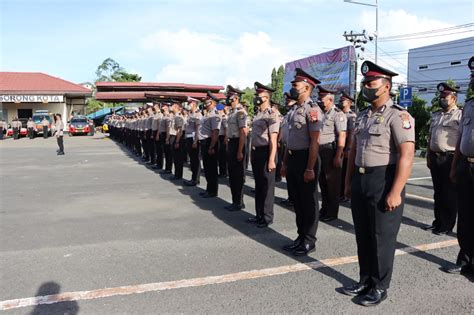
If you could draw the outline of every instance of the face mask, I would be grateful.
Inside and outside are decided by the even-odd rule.
[[[232,99],[228,97],[226,99],[226,104],[230,106],[232,102]]]
[[[336,106],[340,109],[342,110],[344,106],[343,102],[341,101],[337,103]]]
[[[324,110],[325,109],[324,102],[320,100],[318,100],[317,103],[317,105],[322,109],[320,110]]]
[[[449,105],[447,100],[442,98],[440,99],[439,100],[439,104],[442,109],[444,109],[448,108]]]
[[[258,107],[254,107],[253,109],[254,111],[255,116],[259,111]]]
[[[362,94],[364,101],[371,103],[378,99],[380,97],[375,94],[378,92],[379,88],[368,88],[364,86],[362,89]]]
[[[294,99],[299,99],[300,94],[301,94],[300,90],[295,89],[297,88],[292,87],[289,92],[290,96]]]
[[[259,106],[263,103],[263,99],[260,97],[258,96],[254,98],[253,103],[255,106]]]

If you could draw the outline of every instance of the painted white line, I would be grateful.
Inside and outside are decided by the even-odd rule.
[[[424,162],[414,162],[413,165],[426,165],[426,161],[422,161]]]
[[[413,178],[409,178],[408,181],[414,181],[421,180],[432,179],[432,177],[430,176],[428,177],[423,177]]]
[[[419,200],[426,201],[434,203],[434,199],[421,196],[407,193],[406,192],[405,196],[410,198]]]
[[[357,256],[346,256],[316,261],[304,264],[300,263],[277,267],[234,273],[230,274],[172,281],[133,285],[84,291],[68,292],[50,295],[0,301],[0,310],[5,310],[47,304],[53,304],[63,302],[95,299],[136,294],[148,292],[155,292],[183,288],[196,287],[254,279],[262,278],[315,269],[343,265],[358,262]],[[398,256],[420,251],[425,251],[454,246],[458,244],[457,240],[453,239],[447,241],[402,248],[397,250],[395,254]]]

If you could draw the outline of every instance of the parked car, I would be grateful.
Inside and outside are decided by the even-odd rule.
[[[85,135],[89,134],[90,130],[87,117],[85,116],[74,116],[69,123],[69,125],[68,132],[70,136],[79,135]]]
[[[32,117],[32,119],[35,124],[35,133],[38,137],[38,135],[43,135],[43,127],[42,122],[45,117],[49,122],[48,129],[48,136],[52,136],[52,127],[53,121],[52,117],[48,114],[44,113],[35,113]]]
[[[26,124],[28,120],[28,119],[19,118],[18,120],[21,121],[22,125],[22,128],[21,128],[19,133],[19,137],[26,137],[28,132],[27,131]],[[8,138],[9,136],[12,137],[13,135],[13,130],[11,126],[11,124],[7,130],[6,135]]]

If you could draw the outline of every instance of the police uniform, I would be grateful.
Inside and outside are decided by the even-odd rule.
[[[429,148],[427,157],[432,179],[434,191],[434,213],[435,219],[431,227],[434,234],[444,234],[452,231],[456,222],[457,208],[457,199],[455,185],[449,179],[449,175],[458,137],[458,132],[462,111],[455,105],[451,109],[441,110],[432,113],[429,131]],[[455,96],[458,90],[444,83],[440,83],[437,88],[442,97],[450,95]]]
[[[201,196],[208,198],[216,197],[218,193],[218,138],[216,143],[212,144],[212,138],[213,132],[220,130],[221,124],[221,116],[215,108],[209,109],[202,119],[199,130],[199,137],[205,175],[207,183],[206,192],[202,193]],[[218,99],[216,96],[209,92],[208,92],[205,100],[211,100],[217,103]],[[209,154],[209,149],[215,150],[213,154]]]
[[[347,169],[348,155],[350,150],[350,146],[354,128],[355,126],[355,122],[357,115],[349,108],[347,112],[345,112],[347,122],[346,141],[344,149],[344,155],[341,176],[340,200],[341,201],[350,201],[345,198],[344,194],[345,190],[345,178]],[[343,106],[342,105],[342,101],[346,99],[353,103],[356,101],[347,93],[343,91],[340,97],[340,109],[344,112]]]
[[[56,121],[55,128],[56,136],[59,149],[58,151],[58,155],[64,155],[64,149],[63,136],[64,124],[61,118],[61,117]]]
[[[358,115],[354,131],[353,146],[350,157],[355,157],[354,164],[348,166],[349,170],[347,175],[352,177],[352,193],[351,206],[357,245],[358,260],[360,269],[360,281],[357,285],[344,288],[344,293],[350,295],[358,295],[367,292],[358,302],[366,306],[377,305],[386,298],[392,275],[393,265],[398,233],[402,219],[404,204],[405,189],[400,193],[401,204],[390,211],[386,210],[385,202],[388,194],[392,188],[395,178],[400,145],[415,141],[414,120],[404,108],[396,104],[389,98],[385,104],[376,108],[371,105]],[[381,67],[369,61],[362,63],[361,71],[364,76],[363,83],[382,78],[389,80],[398,74]],[[378,99],[372,94],[375,90],[364,87],[362,93],[366,99]]]
[[[47,139],[49,135],[49,121],[45,118],[44,118],[41,123],[42,126],[43,138]]]
[[[148,161],[150,165],[154,165],[156,162],[154,139],[153,135],[154,135],[153,129],[154,113],[151,107],[149,107],[148,110],[148,116],[146,120],[146,142],[148,154],[148,158],[147,161]]]
[[[311,134],[317,133],[318,135],[322,129],[322,122],[323,114],[320,108],[309,97],[301,103],[296,103],[290,112],[288,118],[288,137],[286,159],[286,174],[288,189],[293,202],[296,216],[296,223],[298,236],[294,242],[284,247],[285,250],[292,251],[296,255],[301,256],[306,255],[315,250],[316,235],[319,219],[319,213],[318,192],[316,187],[320,164],[318,156],[318,152],[313,152],[316,156],[316,160],[312,169],[308,169],[308,160],[310,156]],[[293,82],[291,83],[304,82],[314,87],[321,82],[298,67]],[[314,180],[307,182],[304,181],[304,176],[306,172],[314,172]]]
[[[4,137],[4,133],[7,128],[7,125],[5,121],[4,120],[0,120],[0,140],[3,140]]]
[[[219,142],[218,157],[218,161],[219,177],[223,178],[227,177],[227,159],[226,155],[227,147],[226,139],[227,127],[227,116],[224,111],[224,106],[220,104],[218,106],[218,110],[221,111],[221,126],[219,132]]]
[[[192,174],[190,181],[185,182],[185,185],[190,186],[194,186],[200,183],[200,159],[199,154],[200,150],[199,141],[199,125],[201,124],[202,114],[197,110],[194,112],[190,112],[188,117],[186,126],[185,130],[186,144],[187,151],[189,155],[191,172]],[[197,103],[198,100],[190,98],[189,97],[188,102],[193,102]]]
[[[321,171],[319,177],[319,183],[321,191],[322,201],[320,216],[320,220],[326,222],[336,219],[338,215],[340,191],[340,184],[342,167],[335,167],[333,161],[337,158],[342,158],[342,156],[336,157],[337,153],[337,146],[338,138],[342,136],[345,137],[345,133],[347,128],[347,122],[345,114],[333,104],[326,112],[323,112],[323,126],[320,134],[319,145],[319,154],[321,161]],[[323,97],[327,95],[334,95],[336,91],[331,91],[320,86],[317,86],[318,89],[320,102]]]
[[[30,118],[27,122],[27,126],[28,134],[29,138],[32,139],[34,138],[34,132],[35,124]]]
[[[243,106],[240,104],[231,109],[227,121],[227,137],[228,141],[227,146],[227,151],[226,155],[230,188],[232,197],[232,204],[226,208],[230,211],[236,211],[240,210],[244,207],[243,198],[243,189],[245,174],[244,166],[246,153],[245,147],[246,137],[245,131],[247,127],[247,114]],[[240,98],[243,92],[229,85],[227,87],[227,98],[234,97]],[[245,138],[241,152],[243,157],[240,161],[236,158],[239,151],[239,146],[242,131],[244,131]]]
[[[180,112],[174,113],[173,123],[173,127],[175,135],[174,136],[173,142],[171,142],[173,151],[174,172],[174,176],[172,179],[176,180],[178,179],[182,179],[183,173],[184,156],[185,154],[184,150],[185,144],[183,134],[183,129],[185,121],[183,116]]]
[[[252,130],[251,147],[252,153],[250,158],[255,182],[255,206],[256,214],[255,218],[251,218],[250,222],[255,221],[259,227],[266,227],[273,222],[274,210],[275,170],[268,172],[268,164],[272,149],[275,150],[275,167],[277,162],[276,149],[271,147],[271,135],[279,133],[279,121],[278,114],[268,104],[268,108],[261,110],[254,116],[252,124]],[[271,94],[275,90],[258,82],[254,83],[256,95],[263,92]]]
[[[172,114],[168,112],[168,113],[164,114],[161,123],[164,131],[160,134],[160,138],[162,141],[163,148],[165,159],[165,169],[163,173],[167,174],[171,174],[173,162],[172,157],[172,151],[171,146],[169,141],[170,136],[170,132],[173,118]]]
[[[154,143],[155,159],[155,167],[153,168],[161,170],[163,167],[163,149],[160,140],[160,124],[163,117],[163,115],[159,109],[158,108],[156,113],[155,113],[153,117],[152,128],[152,134]]]
[[[13,135],[13,139],[16,140],[19,138],[19,134],[22,126],[21,120],[20,122],[16,117],[12,122],[11,124]]]

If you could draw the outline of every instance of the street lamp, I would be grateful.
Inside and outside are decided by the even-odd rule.
[[[375,4],[366,3],[349,0],[344,0],[344,2],[349,3],[363,5],[373,7],[377,8],[376,9],[376,30],[374,36],[375,34],[375,63],[377,63],[378,47],[378,0],[375,0]]]

